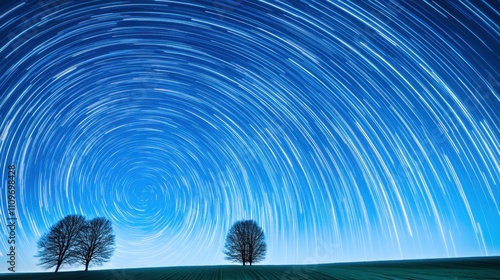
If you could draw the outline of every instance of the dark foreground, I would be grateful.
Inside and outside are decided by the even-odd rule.
[[[0,279],[84,279],[136,280],[173,279],[199,280],[218,279],[257,280],[266,279],[289,280],[312,279],[451,279],[500,279],[500,257],[488,257],[486,258],[470,258],[398,261],[330,264],[310,265],[283,265],[273,266],[269,265],[241,266],[215,266],[179,267],[131,269],[65,272],[53,273],[22,273],[0,274]]]

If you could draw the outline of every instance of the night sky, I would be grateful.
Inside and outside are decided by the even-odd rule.
[[[7,221],[7,167],[16,164],[17,232],[17,271],[37,271],[36,242],[56,221],[69,214],[81,214],[88,218],[105,217],[112,221],[117,243],[115,254],[104,268],[217,264],[228,264],[222,252],[226,234],[234,221],[252,218],[263,227],[269,251],[263,264],[321,263],[374,260],[500,255],[500,3],[496,1],[360,1],[328,0],[259,1],[255,0],[171,1],[101,0],[97,1],[0,1],[0,108],[1,224]],[[0,238],[1,272],[7,272],[7,227],[3,225]]]

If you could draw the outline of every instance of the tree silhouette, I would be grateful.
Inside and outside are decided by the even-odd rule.
[[[263,230],[259,227],[255,221],[251,220],[244,220],[240,221],[237,221],[231,228],[226,238],[224,249],[224,254],[226,255],[226,259],[235,262],[241,262],[245,266],[247,262],[251,265],[263,260],[267,251],[267,247]]]
[[[55,272],[58,272],[59,268],[71,258],[74,253],[74,247],[79,233],[85,225],[85,218],[80,215],[68,215],[51,227],[49,232],[43,235],[37,244],[39,251],[35,257],[40,257],[40,265],[48,269],[56,266]]]
[[[85,271],[88,271],[89,265],[102,265],[102,263],[109,261],[114,252],[115,240],[115,236],[113,232],[112,226],[110,221],[104,218],[94,218],[94,219],[86,223],[79,234],[78,234],[74,252],[71,256],[69,262],[72,263],[79,263],[85,266]]]

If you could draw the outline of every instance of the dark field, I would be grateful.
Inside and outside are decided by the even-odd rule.
[[[247,279],[268,279],[289,280],[312,279],[500,279],[500,257],[488,257],[484,258],[466,258],[422,260],[396,261],[330,264],[310,265],[258,265],[247,267],[233,265],[223,266],[173,267],[112,270],[85,271],[50,273],[22,273],[0,274],[0,279],[98,279],[131,280],[178,279],[194,280],[223,279],[236,279],[240,280]]]

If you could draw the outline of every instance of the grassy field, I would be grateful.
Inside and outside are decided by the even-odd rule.
[[[257,265],[250,267],[237,266],[233,265],[219,266],[176,267],[132,269],[65,272],[53,273],[20,273],[0,274],[0,279],[85,279],[139,280],[170,279],[200,280],[217,279],[236,279],[240,280],[249,279],[255,280],[266,279],[289,280],[312,279],[450,279],[500,279],[500,257],[489,257],[485,258],[470,258],[398,261],[351,263],[308,265]]]

